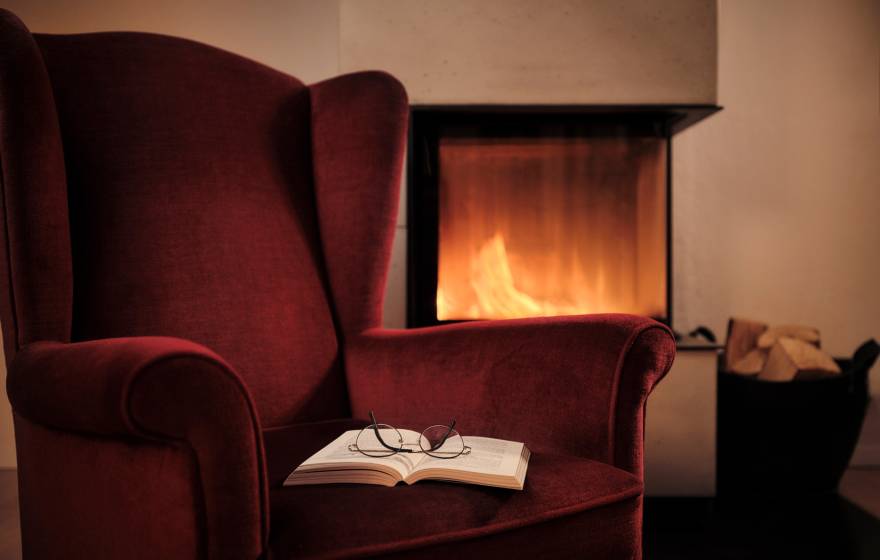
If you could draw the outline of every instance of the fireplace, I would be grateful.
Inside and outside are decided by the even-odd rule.
[[[412,111],[408,178],[408,325],[419,326],[472,319],[496,319],[611,312],[634,313],[671,323],[670,170],[672,135],[718,110],[715,106],[463,107],[416,107]]]

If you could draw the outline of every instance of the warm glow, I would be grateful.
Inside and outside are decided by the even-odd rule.
[[[476,302],[465,311],[467,318],[510,318],[563,315],[590,312],[569,303],[537,300],[529,295],[517,289],[509,264],[504,240],[501,234],[496,233],[491,239],[486,242],[471,262],[470,283],[476,296]],[[452,309],[441,288],[438,292],[437,302],[438,316],[448,316]]]
[[[665,195],[665,147],[657,138],[618,139],[464,140],[443,138],[440,147],[440,237],[437,300],[437,319],[495,319],[605,312],[624,312],[661,317],[666,310]]]

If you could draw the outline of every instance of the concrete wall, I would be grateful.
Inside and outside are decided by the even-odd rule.
[[[869,336],[880,338],[880,300],[872,289],[880,275],[876,248],[880,235],[876,213],[880,206],[880,96],[878,78],[880,9],[875,1],[722,0],[718,7],[718,86],[715,90],[715,3],[711,1],[640,2],[586,0],[548,4],[535,1],[443,2],[391,0],[231,2],[158,1],[147,4],[131,1],[86,0],[77,2],[14,0],[3,6],[17,13],[34,31],[61,32],[119,29],[148,30],[190,37],[244,54],[312,82],[346,70],[366,67],[390,69],[404,80],[415,102],[551,102],[591,103],[605,101],[712,102],[716,97],[726,110],[678,137],[674,145],[674,298],[676,327],[683,330],[705,323],[723,335],[724,322],[732,314],[757,317],[770,322],[804,322],[822,328],[828,349],[844,355]],[[386,306],[386,325],[403,326],[405,294],[405,219],[399,219]],[[880,465],[880,422],[877,413],[865,430],[861,456]],[[0,465],[11,464],[8,411],[0,398]]]

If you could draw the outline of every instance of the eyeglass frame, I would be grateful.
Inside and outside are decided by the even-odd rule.
[[[432,457],[439,459],[453,459],[461,456],[470,454],[472,448],[464,443],[463,437],[459,434],[462,439],[463,449],[457,454],[450,457],[440,457],[429,453],[438,449],[444,445],[453,431],[457,421],[453,418],[448,426],[444,426],[448,430],[438,444],[434,445],[427,451],[422,448],[420,443],[416,444],[401,444],[401,447],[393,447],[389,445],[383,440],[379,430],[379,425],[375,418],[373,411],[369,411],[371,424],[361,430],[361,433],[365,430],[372,428],[379,443],[388,450],[394,452],[386,456],[391,456],[397,453],[424,453]],[[369,457],[373,457],[358,447],[357,443],[348,444],[348,450],[352,452],[358,452]],[[405,445],[420,445],[418,450],[406,448]],[[397,431],[393,426],[387,425],[389,427]]]

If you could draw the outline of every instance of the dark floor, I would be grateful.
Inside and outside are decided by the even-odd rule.
[[[705,498],[647,498],[645,504],[644,543],[646,560],[729,560],[762,559],[785,560],[790,559],[879,560],[880,553],[880,469],[855,470],[850,469],[841,484],[841,493],[847,497],[802,498],[798,500],[775,500],[765,497],[723,502]],[[21,559],[17,499],[16,476],[15,470],[0,470],[0,560],[17,560]]]
[[[880,560],[880,520],[845,498],[835,495],[824,496],[791,498],[741,497],[733,499],[687,498],[647,498],[645,504],[644,539],[645,560],[702,559],[732,560],[757,559],[791,559]]]

